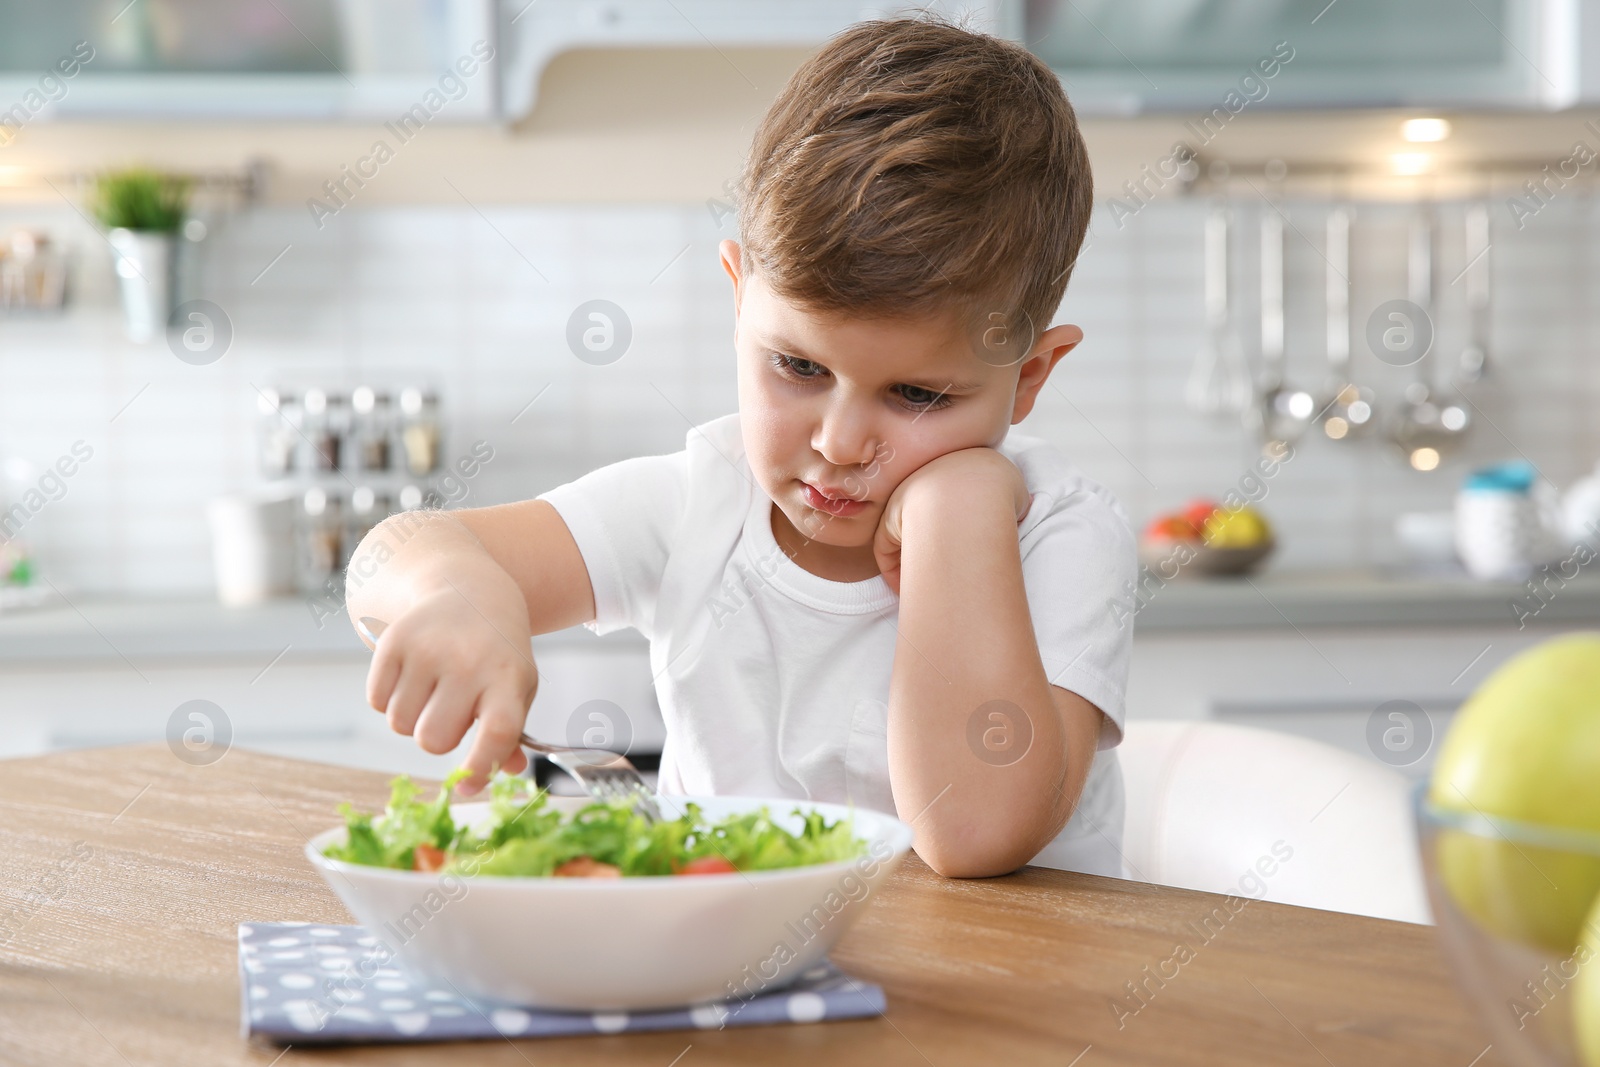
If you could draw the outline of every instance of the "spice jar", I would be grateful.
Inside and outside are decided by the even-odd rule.
[[[440,430],[437,395],[430,391],[425,393],[413,386],[401,391],[400,398],[403,425],[401,437],[406,457],[407,470],[413,475],[423,476],[438,470],[439,462]]]
[[[352,419],[351,437],[355,443],[359,465],[363,471],[378,472],[389,470],[391,465],[392,410],[388,394],[376,392],[368,386],[360,386],[354,390],[351,397]]]
[[[305,434],[311,445],[311,457],[313,469],[324,471],[337,471],[341,469],[341,454],[344,437],[348,430],[348,416],[342,395],[330,396],[320,389],[314,388],[306,391],[304,404],[306,417]]]
[[[313,487],[307,490],[303,498],[303,508],[306,524],[306,581],[313,588],[322,588],[328,580],[341,574],[344,558],[340,497],[319,487]]]
[[[350,526],[347,547],[347,556],[353,553],[369,532],[390,513],[390,497],[385,493],[380,493],[369,486],[357,486],[350,495]],[[348,557],[343,563],[348,566]]]
[[[258,409],[262,416],[259,458],[262,472],[269,477],[279,477],[294,469],[296,448],[301,439],[300,428],[303,422],[303,413],[298,399],[291,395],[280,395],[277,390],[269,389],[259,391],[257,399]]]

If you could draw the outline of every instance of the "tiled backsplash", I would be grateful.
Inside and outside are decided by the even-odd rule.
[[[93,453],[26,527],[52,580],[66,590],[99,593],[201,592],[212,587],[205,501],[212,496],[261,484],[255,465],[257,390],[282,383],[419,380],[439,388],[446,408],[448,458],[483,440],[495,450],[464,503],[475,505],[524,498],[616,458],[681,449],[687,426],[736,408],[731,287],[717,260],[717,240],[734,236],[733,221],[702,205],[349,209],[318,231],[303,208],[259,207],[216,221],[200,249],[198,292],[227,311],[235,333],[229,352],[208,367],[182,363],[160,342],[140,347],[124,341],[106,241],[71,208],[0,208],[0,233],[22,224],[45,227],[74,250],[71,300],[65,315],[0,318],[0,456],[49,466],[81,440]],[[1543,210],[1523,229],[1496,203],[1490,261],[1495,284],[1490,378],[1473,388],[1476,422],[1464,452],[1428,475],[1411,470],[1383,443],[1307,439],[1270,483],[1261,506],[1280,531],[1279,568],[1347,567],[1398,561],[1392,522],[1400,511],[1448,506],[1461,474],[1473,462],[1524,455],[1562,487],[1600,458],[1600,363],[1589,353],[1595,313],[1589,298],[1600,262],[1594,202],[1575,193]],[[1149,205],[1119,228],[1103,206],[1057,321],[1079,322],[1088,338],[1059,368],[1023,430],[1053,439],[1120,496],[1135,524],[1200,494],[1219,497],[1241,482],[1258,452],[1242,429],[1188,412],[1182,391],[1202,335],[1201,242],[1206,203],[1167,200]],[[1360,205],[1352,256],[1355,374],[1392,404],[1412,372],[1379,364],[1363,344],[1365,316],[1383,300],[1405,296],[1406,207]],[[1322,239],[1325,204],[1292,204],[1287,242],[1290,379],[1311,388],[1323,382]],[[617,363],[595,367],[575,358],[564,337],[576,306],[600,297],[622,306],[632,322],[632,345]],[[1442,300],[1436,350],[1452,362],[1464,342],[1460,205],[1445,205],[1440,270]],[[1255,354],[1253,227],[1260,204],[1239,203],[1237,294],[1245,352]]]

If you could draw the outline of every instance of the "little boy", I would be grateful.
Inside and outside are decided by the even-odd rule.
[[[1074,114],[1053,72],[1020,46],[926,18],[860,23],[837,36],[795,73],[756,132],[740,187],[740,242],[721,242],[721,263],[733,282],[739,410],[691,429],[682,452],[620,461],[518,504],[394,517],[367,537],[352,563],[348,614],[390,621],[370,667],[368,699],[432,754],[452,750],[476,722],[463,793],[476,793],[493,767],[525,768],[517,740],[538,682],[528,638],[582,623],[598,634],[632,626],[647,636],[666,733],[661,792],[807,798],[895,812],[914,826],[918,855],[944,876],[994,876],[1030,863],[1121,876],[1122,786],[1113,751],[1121,737],[1130,635],[1111,610],[1136,575],[1133,539],[1120,504],[1043,440],[1014,434],[1056,365],[1083,337],[1072,324],[1037,330],[1054,316],[1090,220],[1092,177]]]

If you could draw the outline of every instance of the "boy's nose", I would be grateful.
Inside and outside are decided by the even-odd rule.
[[[846,411],[833,411],[826,415],[813,435],[812,446],[828,463],[840,468],[859,466],[872,462],[878,446],[877,436],[869,419]]]

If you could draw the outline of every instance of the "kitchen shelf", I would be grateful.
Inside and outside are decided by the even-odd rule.
[[[1295,627],[1347,627],[1502,626],[1519,629],[1518,603],[1535,610],[1526,621],[1527,628],[1584,623],[1600,625],[1600,577],[1581,574],[1545,596],[1542,608],[1522,583],[1481,581],[1464,575],[1369,571],[1294,572],[1285,570],[1246,578],[1176,579],[1152,590],[1135,615],[1136,632],[1210,631],[1220,629],[1289,629]]]

